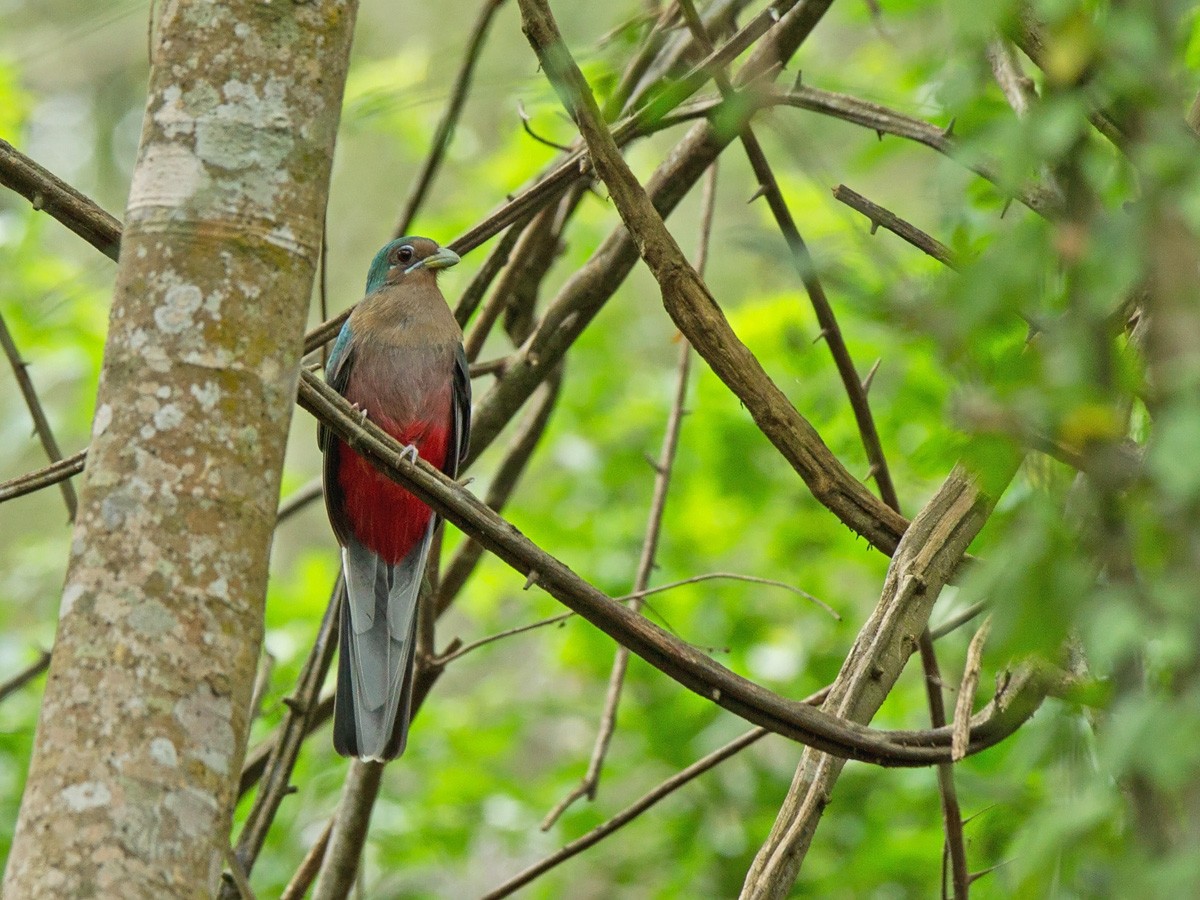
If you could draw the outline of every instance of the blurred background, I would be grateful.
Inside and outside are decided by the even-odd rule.
[[[956,405],[966,396],[1014,402],[1040,422],[1059,423],[1073,411],[1087,372],[1022,364],[1030,311],[1064,307],[1049,225],[956,162],[919,145],[797,109],[765,110],[754,121],[822,276],[861,374],[881,359],[869,396],[906,515],[914,515],[960,457],[1004,452],[965,429]],[[662,780],[747,728],[634,658],[597,800],[577,803],[546,833],[537,825],[587,768],[615,645],[585,622],[571,621],[497,642],[453,662],[419,714],[406,755],[387,770],[364,858],[363,897],[463,897],[482,892],[610,816]],[[841,621],[780,587],[718,579],[651,596],[647,615],[736,671],[792,698],[805,696],[830,681],[877,598],[888,562],[823,509],[703,363],[694,366],[653,585],[718,571],[784,581],[831,604]],[[652,280],[640,265],[568,355],[562,398],[505,517],[611,596],[629,593],[642,542],[657,456],[672,398],[679,339]],[[867,2],[837,3],[788,69],[810,86],[848,93],[955,131],[963,156],[995,160],[1002,181],[1015,186],[1087,134],[1078,96],[1057,99],[1019,128],[981,53],[993,22],[964,0],[884,2],[878,20]],[[0,136],[121,218],[145,103],[150,4],[141,0],[0,0]],[[461,0],[425,5],[365,0],[360,9],[327,212],[330,314],[360,299],[368,261],[390,236],[450,92],[478,4]],[[973,870],[1001,867],[975,884],[978,896],[1099,896],[1121,884],[1122,798],[1103,771],[1086,715],[1054,700],[1012,740],[956,768]],[[669,798],[615,836],[535,882],[525,897],[733,897],[788,788],[800,748],[771,736]],[[739,335],[853,474],[869,472],[852,415],[784,245],[737,145],[721,161],[707,282]],[[15,194],[0,191],[0,310],[22,352],[65,454],[87,445],[115,265]],[[411,230],[448,244],[558,155],[522,130],[519,103],[539,135],[568,144],[576,137],[521,33],[515,2],[499,10],[444,167]],[[949,588],[937,605],[936,624],[985,594],[997,602],[998,647],[990,651],[982,688],[1016,650],[1054,650],[1077,615],[1087,618],[1093,583],[1063,522],[1066,467],[1043,461],[1023,468],[975,550],[1009,566],[973,592]],[[927,897],[939,890],[943,833],[934,771],[885,771],[851,763],[842,777],[798,884],[798,894],[825,897]],[[61,496],[53,488],[0,505],[0,681],[50,649],[70,534]],[[265,646],[275,664],[252,744],[270,732],[310,645],[339,566],[320,499],[280,526],[274,543]],[[347,764],[332,753],[327,727],[309,740],[253,881],[261,896],[276,896],[335,808]],[[437,641],[472,640],[561,611],[557,603],[488,557],[439,626]],[[569,44],[598,92],[611,87],[639,39],[639,3],[554,4]],[[39,680],[0,705],[0,853],[11,839],[40,698]],[[844,182],[976,260],[961,278],[835,201],[829,189]],[[8,366],[0,368],[0,482],[46,463]],[[541,296],[543,304],[619,221],[602,188],[584,198]],[[1087,175],[1103,207],[1115,210],[1135,193],[1127,164],[1098,144],[1087,158]],[[297,409],[283,483],[283,500],[320,474],[313,419]],[[914,729],[928,725],[919,667],[913,664],[875,722]],[[1091,281],[1115,296],[1135,278],[1138,260],[1099,249]],[[647,178],[687,126],[632,144],[627,158]],[[1086,632],[1115,655],[1141,622],[1129,615]],[[698,190],[668,222],[687,251],[697,246]],[[939,641],[947,681],[957,683],[970,628]],[[452,305],[485,257],[486,245],[441,279]],[[502,436],[471,470],[480,496],[506,441]],[[1194,74],[1193,45],[1176,35],[1178,70]],[[498,330],[480,359],[511,351]]]

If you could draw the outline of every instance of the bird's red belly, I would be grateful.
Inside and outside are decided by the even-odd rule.
[[[396,564],[422,539],[433,511],[416,497],[373,467],[368,461],[342,443],[339,449],[338,482],[342,492],[345,511],[350,527],[359,541],[389,564]],[[402,427],[393,421],[374,421],[403,445],[415,444],[422,459],[439,469],[444,469],[449,433],[448,427],[422,423]]]

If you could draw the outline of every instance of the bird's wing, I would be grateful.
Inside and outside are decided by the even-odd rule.
[[[456,477],[460,463],[465,460],[469,449],[471,406],[471,384],[468,363],[463,346],[460,342],[455,349],[452,404],[453,408],[452,431],[445,464],[445,471],[452,478]]]
[[[337,478],[340,462],[339,442],[325,425],[318,425],[317,439],[318,445],[323,452],[323,491],[330,522],[340,545],[345,546],[351,534],[344,508],[342,493]],[[354,353],[349,322],[342,329],[331,351],[326,368],[326,381],[338,393],[344,396],[353,365]]]
[[[342,328],[330,351],[325,370],[325,380],[336,392],[344,396],[352,367],[354,353],[352,343],[352,331],[348,321]],[[330,433],[326,427],[319,425],[317,435],[319,448],[324,451],[329,443]]]

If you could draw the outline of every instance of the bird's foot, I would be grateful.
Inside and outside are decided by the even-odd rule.
[[[368,418],[369,418],[367,409],[354,401],[351,405],[354,410],[358,412],[360,419],[360,426],[365,424]]]
[[[400,455],[401,460],[407,458],[409,461],[415,464],[419,456],[419,450],[415,444],[410,443],[402,448]]]

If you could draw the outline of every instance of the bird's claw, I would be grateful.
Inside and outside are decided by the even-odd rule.
[[[358,402],[353,402],[351,405],[354,410],[359,413],[360,421],[360,426],[365,424],[369,416],[366,407],[360,406]]]
[[[415,464],[419,456],[419,450],[415,444],[410,443],[402,448],[400,455],[401,459],[408,459],[411,463]]]

